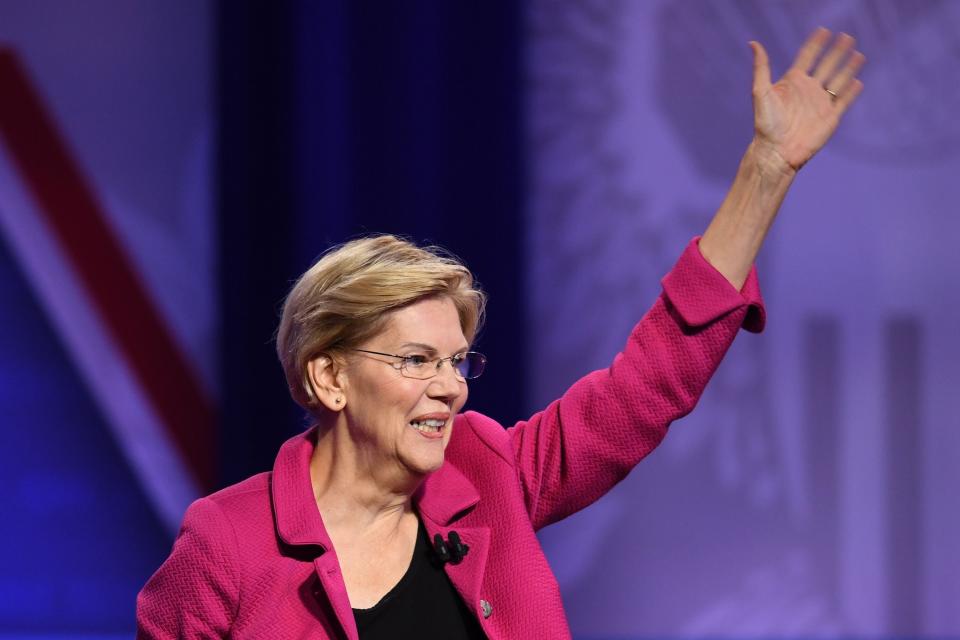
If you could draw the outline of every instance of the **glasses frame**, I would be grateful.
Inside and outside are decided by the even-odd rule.
[[[363,349],[354,348],[350,350],[352,351],[395,358],[401,361],[397,363],[385,363],[396,369],[405,377],[413,379],[428,380],[433,378],[439,375],[440,367],[444,361],[448,361],[455,376],[459,381],[464,381],[476,379],[482,375],[484,369],[482,367],[480,374],[468,377],[461,375],[459,371],[452,363],[452,359],[461,355],[465,357],[472,355],[479,356],[482,360],[484,367],[485,367],[487,360],[486,356],[480,352],[472,351],[459,352],[450,356],[441,358],[436,358],[428,361],[428,363],[436,363],[433,374],[427,377],[422,377],[410,375],[406,373],[407,360],[415,355],[401,355]]]

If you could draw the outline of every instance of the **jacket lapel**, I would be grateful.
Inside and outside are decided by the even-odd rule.
[[[446,542],[451,532],[456,532],[470,550],[458,564],[447,562],[444,567],[447,574],[469,609],[482,620],[480,601],[490,542],[490,527],[475,527],[459,526],[455,523],[479,503],[479,494],[473,484],[452,464],[446,461],[441,468],[429,476],[414,497],[414,502],[420,514],[432,544],[435,535],[439,534]]]
[[[274,467],[271,486],[276,531],[279,537],[286,545],[312,551],[314,570],[332,610],[349,640],[357,640],[358,634],[355,621],[338,561],[331,541],[326,531],[313,494],[310,472],[310,462],[315,446],[317,429],[313,428],[285,442],[280,449]]]
[[[315,572],[330,604],[341,626],[349,640],[358,640],[358,632],[355,620],[338,562],[333,552],[328,552],[314,559]]]

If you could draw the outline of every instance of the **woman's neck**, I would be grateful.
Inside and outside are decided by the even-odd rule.
[[[387,533],[399,527],[404,516],[412,513],[412,495],[423,481],[423,477],[415,477],[395,462],[380,459],[352,440],[346,430],[333,425],[319,425],[318,439],[310,464],[311,483],[317,503],[327,528],[375,529]]]

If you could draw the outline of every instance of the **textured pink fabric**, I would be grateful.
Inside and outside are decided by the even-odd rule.
[[[431,537],[456,531],[471,549],[461,564],[445,566],[457,590],[491,639],[570,638],[557,584],[534,532],[592,503],[623,478],[635,464],[660,443],[672,421],[690,412],[741,326],[760,332],[765,315],[754,271],[739,293],[701,257],[695,239],[663,282],[664,292],[634,329],[625,348],[608,369],[588,374],[545,410],[509,429],[472,411],[457,416],[444,465],[424,482],[413,500]],[[288,441],[280,450],[273,472],[261,474],[195,502],[188,510],[172,553],[140,593],[137,604],[138,638],[358,638],[337,558],[314,501],[308,469],[316,432],[311,430]],[[491,616],[483,618],[481,599],[493,606]]]

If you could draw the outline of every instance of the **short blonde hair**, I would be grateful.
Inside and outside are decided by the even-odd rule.
[[[482,323],[486,297],[467,268],[453,255],[438,247],[421,247],[392,235],[380,235],[354,240],[330,249],[298,279],[286,298],[277,335],[277,351],[293,399],[309,412],[316,413],[321,408],[308,377],[307,364],[324,352],[332,357],[359,346],[383,329],[391,312],[428,297],[438,296],[450,299],[456,307],[464,335],[471,344]]]

